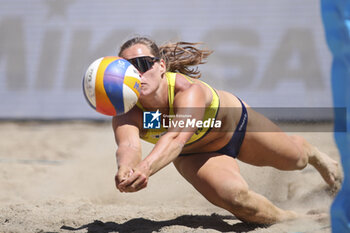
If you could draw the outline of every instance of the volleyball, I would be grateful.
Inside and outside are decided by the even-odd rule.
[[[121,115],[129,111],[137,103],[140,89],[140,74],[134,66],[125,59],[115,56],[111,56],[107,57],[103,57],[96,60],[89,66],[83,78],[83,91],[86,99],[90,106],[100,113],[110,116]]]

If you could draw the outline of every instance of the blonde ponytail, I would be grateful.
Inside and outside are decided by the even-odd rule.
[[[205,49],[200,49],[196,47],[202,43],[176,42],[178,43],[170,43],[160,46],[159,50],[161,58],[164,59],[167,67],[167,71],[174,72],[178,72],[189,76],[193,78],[200,78],[201,73],[198,69],[197,65],[206,63],[206,60],[213,51]]]

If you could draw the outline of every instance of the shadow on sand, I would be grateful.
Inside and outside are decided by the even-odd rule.
[[[247,224],[239,222],[232,225],[223,220],[232,220],[237,219],[233,216],[227,216],[212,214],[211,216],[207,215],[183,215],[171,220],[160,221],[156,221],[143,218],[135,218],[130,220],[123,223],[109,222],[104,222],[97,220],[93,222],[76,228],[64,225],[60,228],[63,230],[74,231],[85,229],[91,233],[93,232],[100,233],[119,232],[124,233],[133,232],[137,232],[148,233],[160,231],[162,228],[174,226],[183,226],[195,229],[197,228],[206,229],[211,229],[216,230],[220,232],[248,232],[260,227],[264,227],[265,226],[257,225]]]

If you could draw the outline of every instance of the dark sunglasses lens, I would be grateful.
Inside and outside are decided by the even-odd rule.
[[[139,71],[139,72],[144,73],[150,69],[151,69],[155,62],[154,61],[151,57],[139,57],[131,59],[128,61],[135,66]]]

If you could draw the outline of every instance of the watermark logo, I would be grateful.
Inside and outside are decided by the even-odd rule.
[[[214,118],[208,118],[204,120],[199,120],[192,117],[192,115],[182,115],[178,114],[174,115],[169,115],[163,114],[162,121],[161,120],[162,113],[159,110],[155,111],[147,111],[143,112],[143,129],[155,129],[166,128],[164,129],[175,128],[184,129],[188,128],[190,130],[196,128],[201,131],[205,128],[220,128],[222,124],[221,120],[217,120]]]
[[[161,125],[161,121],[160,118],[161,114],[158,109],[157,111],[148,112],[148,111],[143,112],[143,128],[146,129],[160,129]]]

